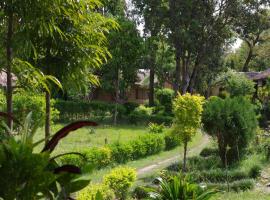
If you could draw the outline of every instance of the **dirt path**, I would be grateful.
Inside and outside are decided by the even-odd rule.
[[[140,177],[146,174],[148,174],[157,169],[161,168],[161,167],[165,168],[170,165],[176,162],[181,160],[183,156],[181,153],[180,155],[172,157],[162,161],[156,163],[151,165],[146,166],[137,170],[137,173]],[[209,138],[206,136],[204,136],[201,142],[198,146],[194,147],[189,150],[188,151],[188,156],[195,155],[193,154],[198,154],[208,143],[209,142]]]

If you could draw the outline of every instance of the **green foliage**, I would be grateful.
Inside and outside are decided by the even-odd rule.
[[[128,143],[122,143],[119,142],[112,144],[110,147],[112,151],[112,155],[113,161],[115,161],[117,163],[125,163],[130,160],[132,159],[132,154],[133,150],[131,145]]]
[[[128,115],[132,112],[138,107],[139,107],[139,104],[132,102],[127,102],[122,105],[125,107],[126,111],[126,115]]]
[[[238,73],[233,71],[228,71],[220,76],[217,80],[218,84],[222,85],[227,92],[229,92],[229,93],[231,97],[244,96],[251,96],[254,94],[255,90],[255,85],[253,81],[249,79],[243,74]]]
[[[205,129],[208,134],[217,139],[219,146],[219,154],[223,164],[225,165],[226,154],[228,153],[227,157],[228,161],[239,159],[242,154],[251,140],[255,136],[255,132],[257,127],[257,120],[253,105],[249,101],[243,97],[239,97],[222,99],[217,97],[211,97],[205,105],[202,120]],[[227,153],[227,148],[229,149]]]
[[[62,155],[52,157],[50,153],[52,152],[60,140],[66,136],[76,127],[76,129],[88,125],[93,125],[93,122],[85,123],[77,122],[69,125],[58,131],[48,142],[40,153],[37,153],[34,148],[38,145],[32,141],[36,130],[31,130],[31,114],[29,114],[23,124],[18,136],[14,137],[10,135],[1,141],[0,150],[0,187],[1,185],[0,197],[4,199],[63,199],[69,197],[71,193],[77,192],[89,184],[90,178],[85,174],[90,172],[92,168],[86,167],[81,169],[73,165],[59,166],[54,159]],[[38,141],[38,143],[42,142],[44,140]],[[2,132],[3,135],[6,132]]]
[[[244,179],[236,181],[230,183],[229,186],[230,189],[236,192],[251,190],[253,189],[255,184],[253,179]],[[228,190],[228,186],[227,183],[209,183],[206,185],[210,188],[213,188],[221,190],[226,191]]]
[[[164,129],[165,128],[163,124],[159,125],[160,124],[150,123],[148,125],[149,133],[151,133],[158,134],[163,133]]]
[[[169,151],[170,150],[180,145],[181,143],[180,139],[178,138],[180,137],[178,137],[170,131],[169,131],[165,134],[164,138],[165,142],[165,150]]]
[[[105,200],[111,200],[115,198],[114,192],[106,185],[102,184],[91,184],[85,188],[79,192],[78,191],[77,198],[75,199],[80,200],[100,200],[96,198],[98,193],[98,192],[102,195],[102,199]]]
[[[189,182],[188,177],[175,176],[170,178],[169,179],[169,180],[164,179],[166,180],[161,179],[160,184],[160,189],[157,190],[157,192],[151,194],[152,199],[165,200],[186,199],[207,200],[208,200],[217,192],[213,191],[207,190],[202,189],[199,185]]]
[[[214,156],[218,156],[218,149],[214,148],[205,147],[200,153],[200,156],[205,157]]]
[[[136,172],[134,169],[127,167],[120,167],[113,169],[110,174],[106,175],[104,178],[104,184],[108,186],[113,190],[115,194],[118,199],[122,200],[126,199],[128,192],[128,191],[130,188],[134,183],[136,179]]]
[[[69,101],[57,100],[55,104],[56,109],[59,110],[60,114],[60,121],[64,121],[63,122],[72,120],[85,119],[92,119],[94,118],[100,121],[104,120],[107,117],[112,118],[115,108],[115,104],[103,102],[95,101],[88,102],[84,101]],[[118,116],[123,116],[126,112],[126,111],[125,107],[119,104],[118,107]]]
[[[263,168],[259,165],[255,165],[253,166],[252,166],[249,172],[249,176],[250,178],[254,178],[254,179],[260,176],[262,169]]]
[[[157,90],[155,95],[156,95],[157,100],[159,101],[159,104],[165,107],[165,112],[167,113],[171,113],[172,111],[172,104],[174,96],[174,91],[170,89],[164,88],[166,89],[161,89]]]
[[[40,95],[35,95],[30,93],[26,93],[25,91],[21,92],[14,95],[13,103],[14,113],[14,117],[19,121],[24,121],[27,116],[31,111],[32,113],[32,118],[31,116],[32,121],[31,125],[40,127],[44,126],[46,113],[45,112],[45,101],[44,97]],[[58,118],[59,113],[57,109],[55,107],[55,102],[53,99],[51,102],[51,120],[55,122]],[[1,93],[0,95],[0,108],[2,111],[5,110],[6,100],[5,102],[5,98]]]
[[[178,135],[181,138],[182,142],[186,143],[190,141],[195,134],[197,133],[197,129],[200,128],[201,122],[201,116],[203,109],[203,102],[204,98],[200,96],[188,94],[182,95],[178,94],[178,95],[174,101],[173,104],[174,119],[173,128],[174,133]]]
[[[107,166],[111,163],[112,155],[111,149],[107,147],[103,147],[99,148],[93,148],[88,151],[85,152],[86,158],[88,162],[93,164],[94,165],[99,169]]]
[[[46,192],[49,192],[50,185],[54,182],[56,178],[54,174],[48,169],[49,157],[49,153],[34,154],[31,146],[26,145],[21,142],[17,142],[12,139],[1,144],[0,154],[1,154],[0,162],[1,166],[0,171],[1,176],[0,180],[0,184],[1,188],[0,195],[3,199],[14,199],[18,198],[23,199],[31,199],[36,198],[39,192],[43,192],[43,195],[46,195]]]
[[[128,161],[133,159],[134,160],[142,158],[159,153],[160,152],[165,149],[165,143],[164,139],[162,135],[158,135],[148,134],[149,135],[142,136],[135,140],[128,143],[119,143],[119,142],[112,145],[111,144],[112,154],[113,160],[118,163],[124,163]]]
[[[132,195],[132,197],[136,199],[145,199],[149,198],[149,195],[150,191],[154,190],[151,188],[146,187],[142,186],[138,186],[133,190]]]

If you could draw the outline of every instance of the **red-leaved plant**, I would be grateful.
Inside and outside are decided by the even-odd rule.
[[[82,169],[74,165],[69,165],[69,164],[61,166],[54,160],[59,157],[68,154],[75,154],[82,156],[78,153],[67,153],[52,157],[51,154],[61,139],[65,137],[73,131],[86,126],[97,126],[97,123],[89,121],[80,121],[69,124],[58,131],[48,142],[40,153],[35,153],[33,148],[45,140],[33,143],[33,137],[36,130],[30,130],[31,116],[31,112],[21,127],[19,135],[22,136],[19,138],[12,135],[10,130],[4,131],[2,128],[2,136],[6,133],[6,136],[1,139],[0,148],[0,197],[4,199],[40,199],[44,198],[57,199],[71,199],[70,195],[75,192],[80,190],[89,184],[90,180],[89,174],[92,168],[91,166],[85,166]],[[3,112],[0,112],[0,117],[5,118],[10,118],[16,122],[15,118]]]

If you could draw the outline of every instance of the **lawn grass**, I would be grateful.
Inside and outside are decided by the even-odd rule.
[[[146,127],[138,126],[124,125],[119,126],[100,126],[94,129],[88,128],[83,128],[75,131],[71,133],[66,137],[60,141],[56,148],[54,152],[58,154],[58,153],[62,153],[81,150],[85,148],[95,147],[104,145],[106,139],[108,144],[118,141],[125,142],[136,139],[138,137],[146,134],[148,131]],[[44,129],[39,129],[34,139],[36,141],[44,138]],[[51,132],[54,133],[62,127],[65,126],[61,124],[57,124],[52,127],[53,131]],[[43,147],[44,143],[37,147],[37,150],[39,150]]]
[[[247,191],[245,192],[241,192],[237,193],[233,192],[229,193],[219,194],[212,198],[210,199],[213,200],[270,200],[270,195],[262,192],[256,191]]]

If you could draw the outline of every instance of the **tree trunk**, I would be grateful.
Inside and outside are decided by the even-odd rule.
[[[120,80],[119,69],[117,69],[117,73],[115,83],[115,105],[114,120],[114,125],[118,124],[117,123],[118,110],[119,96],[119,82]]]
[[[50,95],[49,91],[46,91],[45,93],[46,109],[45,127],[45,142],[47,143],[49,141],[50,135],[51,123],[50,125],[51,119],[51,110],[50,99]]]
[[[154,65],[154,64],[153,60],[151,64],[152,65],[150,69],[149,85],[149,106],[152,107],[154,106],[154,96],[155,80],[155,69],[153,65]]]
[[[182,171],[185,172],[187,171],[186,166],[187,152],[187,142],[185,142],[184,145],[184,152],[183,165]]]
[[[184,94],[187,92],[188,84],[189,84],[188,75],[188,65],[189,65],[188,61],[184,56],[182,59],[182,84],[181,93]]]
[[[221,137],[219,133],[217,140],[218,138],[218,142],[219,154],[220,158],[224,167],[226,167],[226,147],[222,138],[222,135]]]
[[[178,91],[179,93],[180,88],[180,84],[181,68],[181,62],[180,64],[181,58],[180,51],[178,50],[176,50],[175,60],[176,62],[175,76],[175,80],[174,89],[176,95]]]
[[[195,62],[195,63],[190,79],[189,84],[187,89],[189,93],[193,93],[194,88],[196,81],[198,73],[199,65],[199,59],[198,56]]]
[[[13,27],[13,15],[11,12],[8,17],[8,27],[6,45],[6,55],[7,63],[6,70],[7,80],[6,85],[7,83],[6,94],[7,110],[7,114],[12,115],[13,111],[13,107],[12,102],[13,97],[12,78],[12,45]],[[13,120],[10,118],[8,118],[7,123],[7,124],[11,131],[12,131],[13,124]]]
[[[252,51],[253,47],[249,47],[249,52],[243,67],[242,71],[244,72],[248,72],[249,70],[249,64],[252,58],[253,54],[253,49]]]

